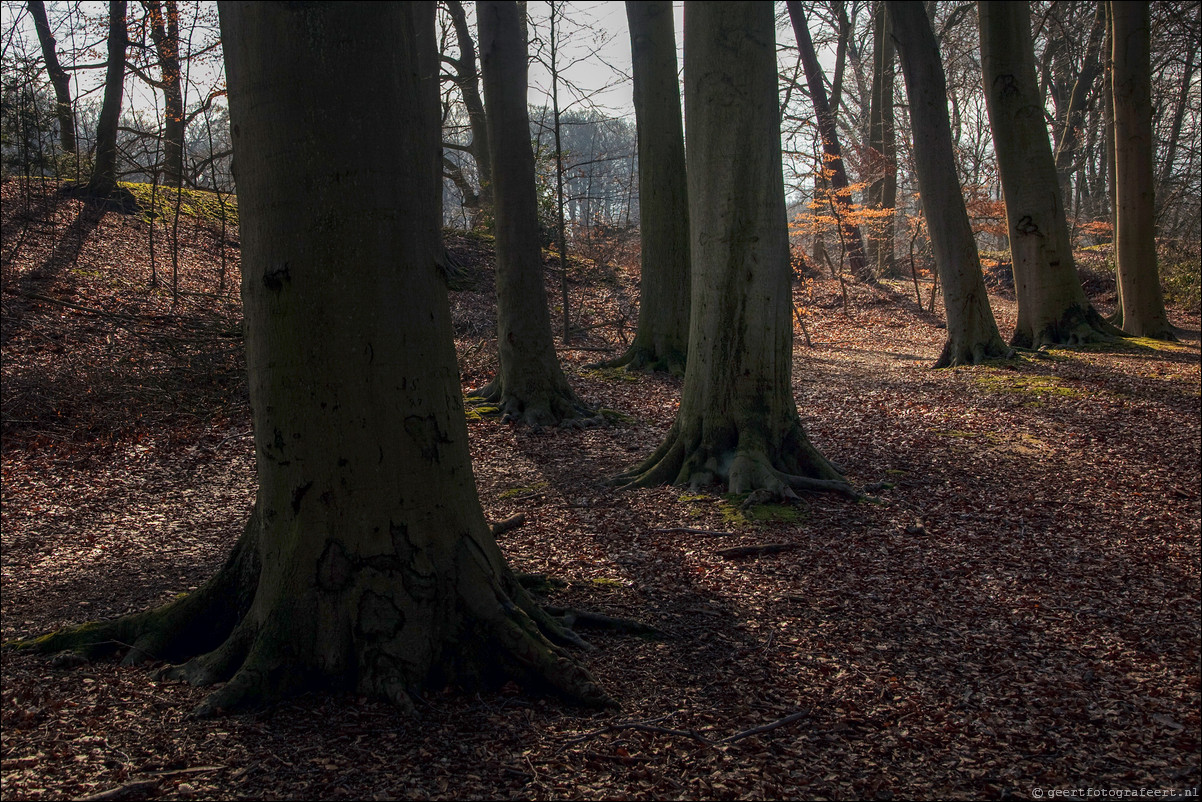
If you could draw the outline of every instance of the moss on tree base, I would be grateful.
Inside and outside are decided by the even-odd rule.
[[[579,428],[604,424],[604,418],[582,402],[568,389],[558,391],[550,389],[523,394],[515,391],[507,391],[499,377],[484,387],[471,391],[466,400],[477,407],[482,414],[499,416],[503,423],[515,423],[528,426],[536,432],[546,427]]]
[[[675,351],[660,353],[653,348],[637,344],[631,345],[623,354],[616,358],[588,365],[590,369],[624,368],[628,371],[649,373],[664,372],[681,378],[684,374],[686,367],[686,357],[683,352]]]

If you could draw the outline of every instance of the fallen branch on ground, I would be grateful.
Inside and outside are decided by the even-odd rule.
[[[719,550],[715,552],[718,556],[728,559],[734,559],[782,552],[799,548],[798,544],[782,543],[768,543],[758,545],[733,547]]]
[[[490,528],[494,537],[498,537],[502,534],[522,526],[526,523],[526,517],[524,513],[517,513],[497,522],[490,523]]]

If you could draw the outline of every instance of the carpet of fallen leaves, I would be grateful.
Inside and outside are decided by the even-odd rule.
[[[889,482],[874,504],[810,495],[800,505],[743,510],[720,495],[677,488],[616,492],[601,481],[649,453],[668,429],[678,403],[680,380],[586,367],[621,348],[638,295],[629,267],[575,267],[571,312],[585,333],[560,355],[581,397],[616,413],[607,428],[535,434],[486,419],[469,423],[477,481],[490,520],[524,512],[528,523],[500,537],[514,568],[562,579],[551,602],[645,621],[668,634],[662,641],[601,632],[579,657],[621,703],[621,711],[587,712],[518,688],[432,690],[411,718],[384,704],[353,697],[309,696],[251,715],[204,721],[189,717],[204,692],[108,662],[72,666],[43,657],[3,654],[2,788],[4,799],[127,798],[833,798],[1038,798],[1069,790],[1183,792],[1199,785],[1199,319],[1174,311],[1184,342],[1053,350],[990,366],[933,371],[944,336],[938,318],[917,307],[909,280],[849,288],[849,306],[829,277],[796,284],[811,348],[798,331],[793,385],[811,439],[858,484]],[[147,607],[197,586],[219,566],[251,509],[255,480],[239,327],[236,230],[223,243],[210,225],[182,225],[176,247],[161,226],[155,231],[157,287],[151,287],[148,223],[7,183],[3,187],[3,639]],[[494,366],[491,266],[485,242],[453,236],[450,249],[466,269],[466,289],[452,294],[464,387],[482,385]],[[780,543],[777,553],[731,560],[722,549]],[[1013,301],[993,298],[1003,333],[1013,329]],[[223,283],[217,248],[228,250]]]

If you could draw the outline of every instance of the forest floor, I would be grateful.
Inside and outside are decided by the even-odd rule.
[[[585,333],[560,354],[580,397],[615,412],[606,428],[536,434],[486,418],[469,422],[479,492],[491,521],[524,512],[528,523],[499,537],[513,568],[563,579],[552,602],[652,623],[667,635],[661,641],[601,632],[578,657],[622,705],[619,711],[589,712],[511,685],[485,692],[450,688],[429,692],[412,718],[374,700],[326,695],[303,697],[254,714],[200,721],[188,715],[205,692],[105,661],[78,666],[37,656],[3,654],[1,788],[5,799],[394,798],[752,799],[1039,798],[1073,789],[1183,794],[1200,786],[1200,392],[1198,314],[1172,311],[1181,344],[1128,341],[1102,347],[1049,350],[986,366],[933,371],[944,337],[939,318],[918,308],[909,280],[850,286],[846,310],[838,283],[826,277],[795,285],[812,348],[798,330],[794,376],[796,399],[809,437],[858,484],[889,482],[875,504],[816,494],[795,505],[740,509],[737,499],[679,488],[617,492],[602,481],[648,454],[665,434],[677,406],[681,380],[586,368],[631,334],[638,287],[630,267],[592,265],[573,276],[572,309]],[[252,506],[255,472],[240,332],[236,228],[221,234],[189,218],[180,226],[174,303],[170,238],[158,226],[153,289],[145,221],[47,197],[31,199],[3,186],[2,634],[4,641],[155,605],[198,586],[220,566]],[[491,266],[485,242],[457,237],[450,243],[471,288],[451,294],[464,387],[484,384],[494,366]],[[1004,335],[1014,328],[1014,303],[1002,294],[992,299]],[[778,552],[739,559],[723,549],[781,543]]]

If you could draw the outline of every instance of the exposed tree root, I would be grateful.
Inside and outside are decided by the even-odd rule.
[[[250,607],[259,572],[257,537],[257,511],[252,513],[244,532],[221,570],[203,586],[160,607],[105,621],[84,623],[31,639],[5,644],[8,648],[43,653],[71,652],[91,660],[107,656],[127,648],[122,665],[132,665],[153,660],[179,660],[219,646]]]
[[[582,627],[591,629],[608,630],[630,634],[660,638],[666,637],[665,633],[654,627],[635,620],[608,616],[603,614],[571,608],[565,608],[550,606],[543,607],[546,612],[557,617],[568,627]]]
[[[968,341],[960,341],[949,335],[941,354],[934,365],[935,369],[983,364],[988,360],[1013,358],[1014,350],[1006,345],[1000,337],[995,335],[986,340]]]
[[[615,358],[587,365],[589,369],[624,368],[630,372],[665,372],[675,376],[683,376],[686,368],[686,355],[680,352],[659,353],[653,348],[642,345],[635,342],[623,354]]]
[[[1074,306],[1065,311],[1060,320],[1046,324],[1040,331],[1034,332],[1020,328],[1016,329],[1010,344],[1015,347],[1036,350],[1047,347],[1066,346],[1075,346],[1100,343],[1109,343],[1118,338],[1125,338],[1126,334],[1103,318],[1090,304],[1084,307]]]
[[[773,448],[758,443],[762,438],[754,437],[742,438],[756,444],[748,446],[716,446],[704,444],[699,425],[695,434],[684,435],[679,416],[665,440],[649,458],[634,468],[612,479],[611,483],[623,488],[650,487],[666,484],[687,485],[695,489],[715,483],[725,483],[730,493],[743,494],[764,491],[774,500],[796,499],[796,490],[815,492],[834,492],[856,500],[862,497],[843,477],[839,471],[809,443],[798,423],[794,423]],[[738,442],[739,436],[728,431],[725,442]],[[713,437],[712,428],[706,436]]]
[[[577,398],[569,388],[559,392],[550,389],[525,395],[506,391],[501,386],[501,382],[498,378],[486,386],[470,392],[466,399],[468,403],[484,408],[490,408],[489,415],[499,415],[503,424],[511,422],[528,426],[535,432],[542,431],[543,427],[580,428],[603,425],[604,418]]]
[[[1114,313],[1105,319],[1111,325],[1123,332],[1123,336],[1143,337],[1170,342],[1178,342],[1177,330],[1172,325],[1165,322],[1165,327],[1146,332],[1142,332],[1130,330],[1130,321],[1126,320],[1125,312],[1120,298],[1120,302]]]
[[[357,585],[318,585],[324,604],[335,603],[334,615],[320,620],[297,611],[315,610],[310,601],[260,583],[258,548],[260,522],[256,512],[226,565],[202,589],[156,609],[112,620],[67,628],[43,637],[7,644],[6,648],[47,653],[67,651],[93,659],[128,647],[127,664],[155,658],[186,661],[160,670],[159,676],[200,687],[217,686],[194,712],[200,717],[265,706],[314,688],[350,689],[413,710],[412,695],[433,678],[494,681],[509,678],[551,689],[569,700],[591,706],[614,706],[614,702],[561,647],[591,648],[561,619],[536,603],[513,574],[486,554],[469,535],[460,540],[453,584],[420,584],[424,575],[388,567]],[[326,572],[348,578],[363,568],[348,558]],[[409,619],[425,621],[437,611],[429,626],[406,627]]]

